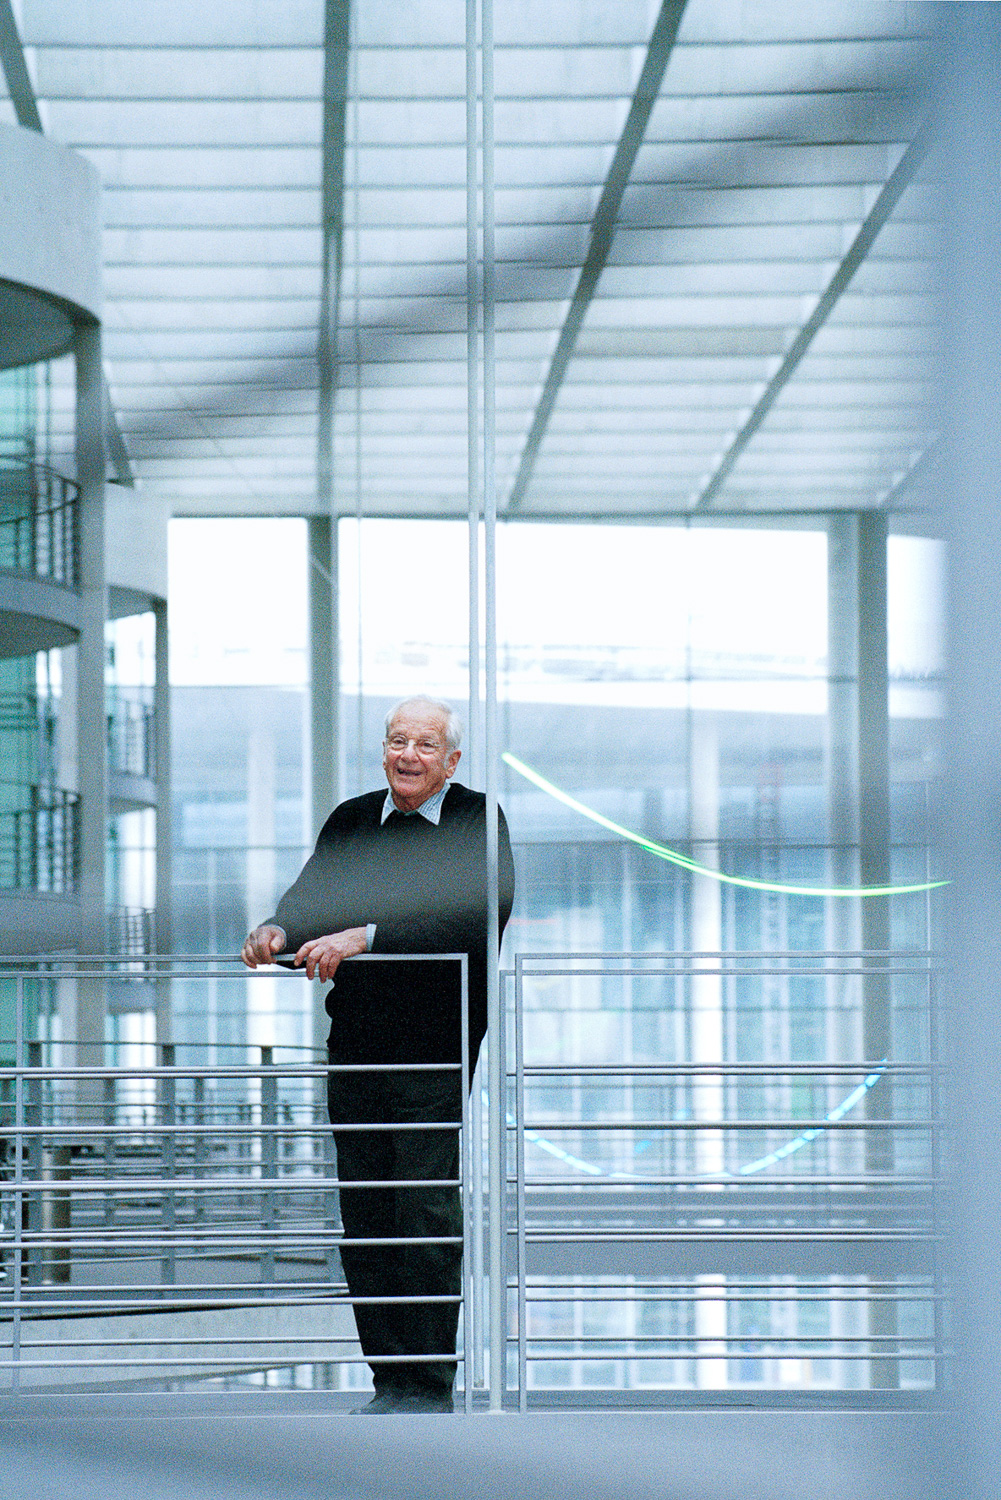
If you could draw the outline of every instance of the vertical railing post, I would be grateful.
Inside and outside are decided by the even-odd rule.
[[[103,1096],[102,1123],[106,1131],[103,1152],[103,1174],[106,1180],[113,1180],[117,1170],[117,1150],[116,1139],[113,1133],[117,1124],[116,1078],[107,1075],[103,1080]],[[103,1196],[103,1223],[106,1228],[112,1227],[115,1220],[116,1201],[117,1195],[114,1189],[106,1187]]]
[[[16,979],[15,1016],[15,1162],[13,1224],[14,1235],[12,1277],[13,1287],[12,1334],[12,1365],[11,1384],[14,1393],[20,1389],[20,1356],[23,1276],[23,1223],[24,1136],[25,1112],[23,1068],[24,1064],[24,978],[19,974]]]
[[[176,1174],[176,1157],[177,1139],[175,1129],[177,1119],[176,1102],[176,1078],[171,1074],[164,1074],[160,1079],[161,1144],[161,1177],[163,1181],[161,1201],[161,1222],[164,1239],[164,1251],[161,1264],[161,1284],[172,1285],[176,1280],[176,1250],[174,1242],[176,1227],[176,1195],[172,1185]],[[167,1070],[175,1067],[175,1045],[168,1043],[161,1046],[161,1066]]]
[[[521,954],[516,956],[515,1003],[515,1123],[517,1271],[518,1400],[520,1413],[527,1412],[527,1288],[526,1263],[525,1100],[523,1033],[523,987],[524,975]]]
[[[194,1096],[193,1121],[195,1127],[193,1151],[194,1157],[193,1177],[197,1185],[204,1180],[207,1157],[207,1142],[204,1130],[206,1116],[205,1111],[205,1075],[199,1075],[194,1078],[193,1089]],[[196,1188],[193,1200],[193,1219],[196,1224],[202,1224],[206,1218],[205,1207],[205,1194]]]
[[[461,1051],[461,1146],[459,1161],[463,1235],[462,1282],[463,1338],[463,1409],[467,1415],[472,1412],[473,1364],[473,1342],[470,1327],[472,1273],[470,1249],[471,1221],[471,1174],[469,1169],[472,1146],[470,1127],[471,1114],[469,1052],[468,956],[463,954],[460,961]]]
[[[275,1278],[275,1239],[277,1194],[274,1186],[277,1176],[277,1078],[273,1071],[273,1050],[271,1046],[261,1046],[260,1055],[262,1073],[260,1081],[260,1168],[263,1185],[261,1195],[261,1226],[260,1279],[262,1283],[272,1283]]]
[[[40,1129],[42,1122],[42,1091],[40,1078],[28,1076],[25,1093],[26,1097],[24,1124],[29,1132],[26,1143],[25,1162],[29,1182],[33,1184],[22,1199],[21,1227],[29,1238],[21,1251],[26,1272],[25,1280],[28,1285],[37,1287],[42,1281],[42,1250],[39,1242],[42,1229],[42,1137]],[[41,1067],[41,1044],[36,1041],[28,1041],[26,1047],[27,1065],[30,1070]]]

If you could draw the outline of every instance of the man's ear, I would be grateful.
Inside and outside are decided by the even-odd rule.
[[[451,752],[445,763],[445,768],[446,776],[450,778],[453,774],[461,757],[461,750],[457,749]]]

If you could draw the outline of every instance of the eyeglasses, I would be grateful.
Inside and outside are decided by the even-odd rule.
[[[442,755],[443,747],[437,740],[421,739],[423,740],[409,739],[401,734],[394,734],[385,741],[386,747],[395,753],[402,753],[413,743],[419,755]]]

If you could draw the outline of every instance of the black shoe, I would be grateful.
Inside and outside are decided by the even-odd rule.
[[[438,1393],[428,1389],[412,1388],[400,1394],[402,1398],[394,1410],[405,1413],[454,1414],[453,1399],[450,1393],[442,1392]]]
[[[351,1409],[351,1414],[387,1414],[396,1410],[398,1401],[403,1393],[393,1388],[388,1387],[376,1392],[374,1395],[365,1405]]]
[[[454,1409],[451,1395],[444,1393],[438,1395],[430,1391],[405,1388],[388,1387],[376,1393],[366,1405],[351,1410],[351,1414],[453,1414]]]

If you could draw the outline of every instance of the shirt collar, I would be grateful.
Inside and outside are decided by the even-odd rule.
[[[435,826],[439,824],[443,802],[449,786],[448,782],[425,800],[413,813],[420,815]],[[384,824],[393,811],[399,811],[395,806],[391,791],[387,791],[381,814],[380,823]],[[403,816],[412,816],[410,812]]]

